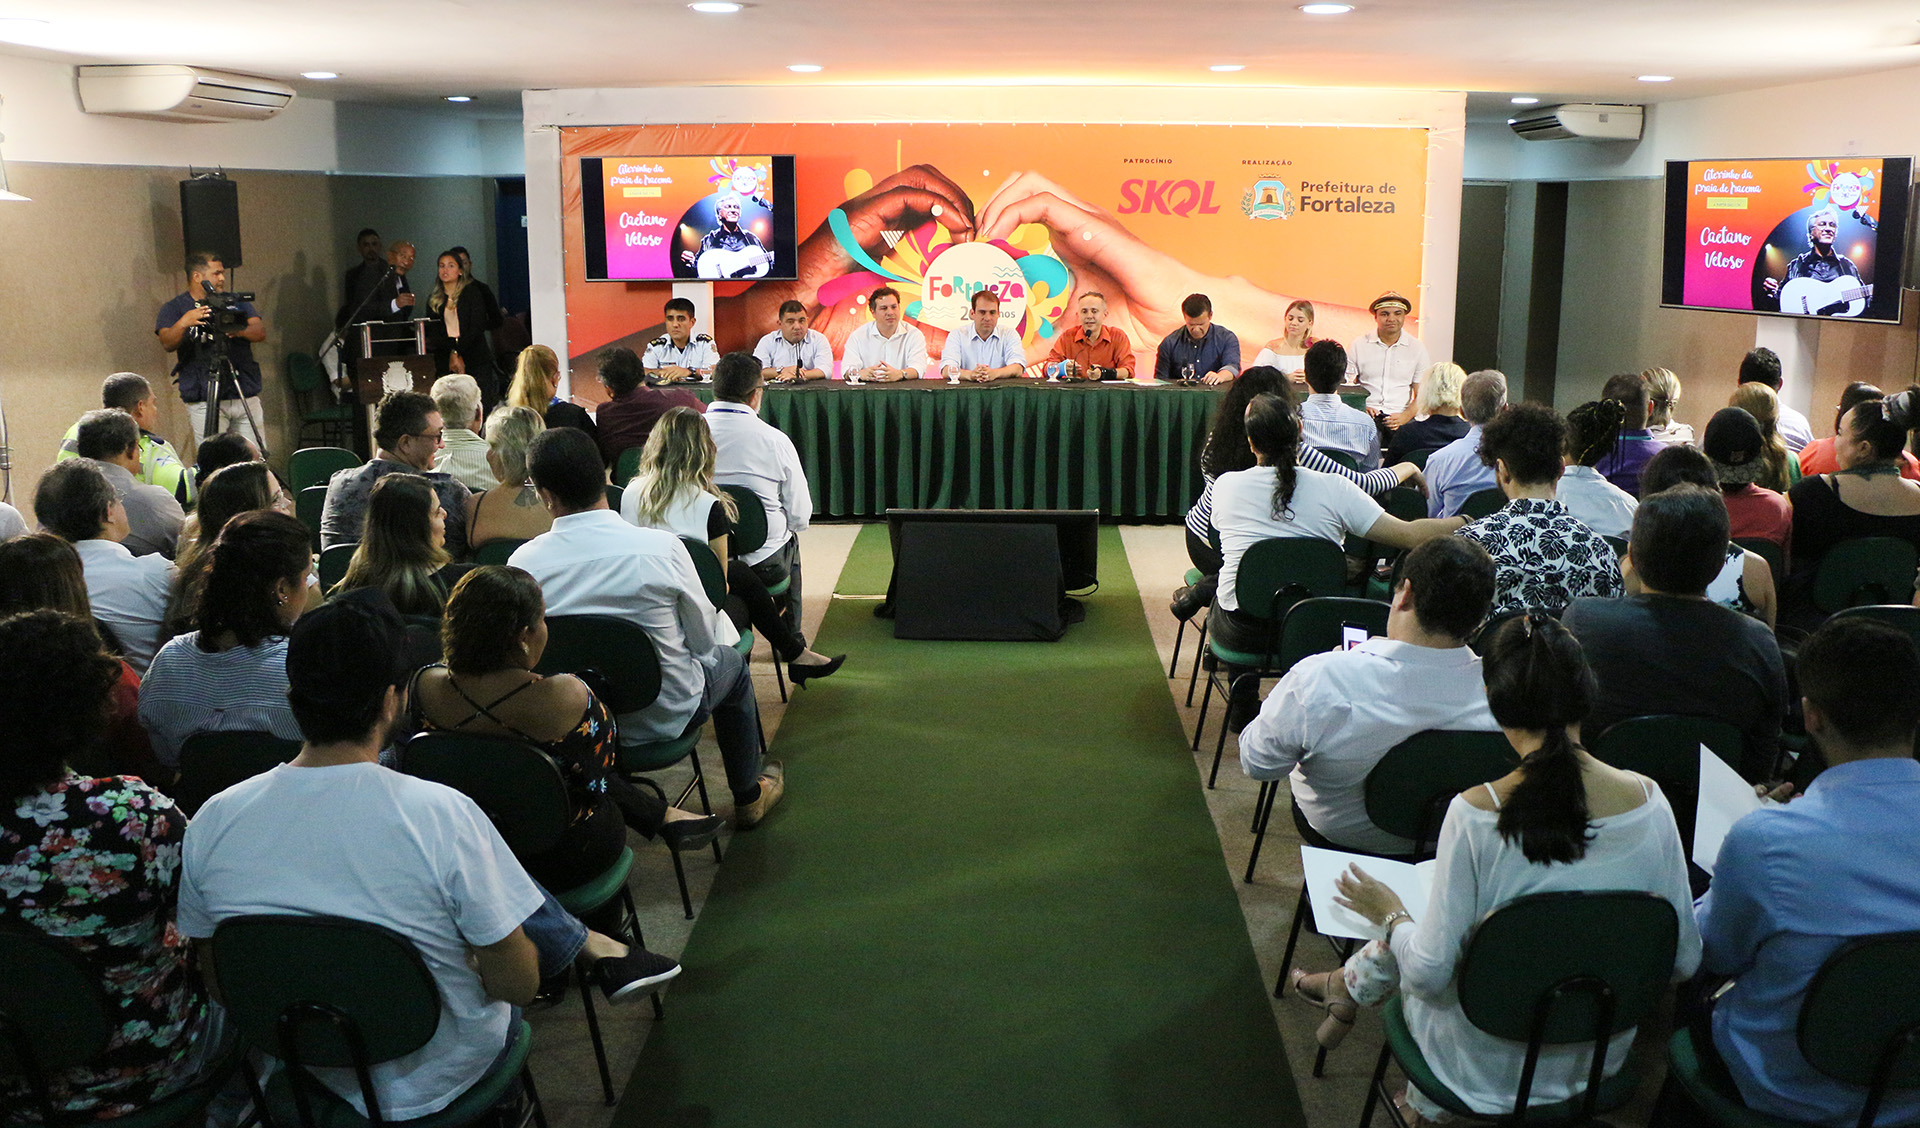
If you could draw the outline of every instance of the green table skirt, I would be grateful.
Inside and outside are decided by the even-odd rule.
[[[1219,392],[1214,388],[1171,385],[1052,385],[1036,382],[952,386],[933,382],[849,387],[833,381],[795,388],[768,387],[761,416],[794,439],[809,484],[817,517],[876,518],[890,508],[1098,508],[1106,518],[1134,521],[1179,521],[1202,490],[1199,457]],[[696,394],[711,402],[711,387],[699,387]]]

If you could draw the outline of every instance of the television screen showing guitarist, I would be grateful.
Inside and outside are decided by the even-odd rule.
[[[1856,263],[1833,249],[1839,226],[1839,211],[1830,205],[1814,211],[1807,219],[1808,250],[1790,261],[1783,282],[1767,278],[1763,284],[1768,293],[1777,297],[1782,313],[1805,315],[1852,317],[1864,312],[1873,287],[1864,282]]]
[[[681,253],[682,263],[693,268],[696,277],[703,279],[758,279],[770,273],[774,255],[755,234],[739,225],[744,201],[737,193],[727,192],[719,197],[713,208],[720,224],[702,238],[697,251],[688,250]]]

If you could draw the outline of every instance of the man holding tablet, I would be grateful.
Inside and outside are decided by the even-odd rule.
[[[842,376],[883,383],[918,378],[928,370],[928,352],[924,334],[916,327],[902,324],[900,295],[893,287],[882,286],[871,293],[867,303],[873,319],[855,330],[847,339],[841,364]]]
[[[663,312],[666,334],[654,339],[643,353],[643,365],[650,383],[676,383],[708,380],[719,356],[710,335],[691,333],[697,317],[693,301],[676,296],[666,301]]]
[[[1020,375],[1024,369],[1024,358],[1017,344],[1007,337],[996,334],[1000,303],[998,296],[990,290],[983,289],[973,295],[970,302],[972,328],[956,330],[948,335],[942,354],[942,373],[950,377],[982,382]]]
[[[809,328],[807,309],[800,301],[788,299],[778,308],[779,327],[763,337],[754,349],[754,355],[761,363],[763,381],[789,383],[824,379],[833,362],[831,345],[824,333]]]
[[[1133,379],[1132,345],[1124,331],[1104,325],[1107,308],[1105,296],[1097,291],[1088,291],[1080,295],[1076,308],[1080,326],[1080,333],[1057,338],[1048,358],[1049,364],[1061,361],[1065,366],[1060,378],[1068,380]]]

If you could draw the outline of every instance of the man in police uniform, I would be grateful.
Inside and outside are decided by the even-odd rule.
[[[154,432],[159,422],[156,397],[148,381],[137,373],[120,372],[111,375],[103,382],[101,394],[103,408],[123,411],[133,418],[139,430],[138,451],[140,466],[134,476],[139,483],[160,487],[169,492],[181,506],[191,506],[196,490],[194,476],[168,441]],[[79,457],[78,449],[80,425],[77,421],[63,437],[57,460]]]
[[[645,350],[642,359],[649,383],[658,384],[708,381],[719,357],[711,335],[691,333],[696,320],[695,306],[688,298],[676,297],[665,302],[663,318],[668,333],[652,340]]]
[[[702,238],[698,252],[682,251],[682,261],[694,268],[697,277],[708,279],[735,279],[764,277],[770,271],[772,255],[755,235],[739,226],[743,205],[739,195],[730,191],[721,195],[715,206],[715,212],[721,223]]]

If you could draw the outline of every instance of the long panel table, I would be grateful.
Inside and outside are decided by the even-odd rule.
[[[889,508],[1097,508],[1108,518],[1137,521],[1178,521],[1201,491],[1199,456],[1220,390],[1207,386],[1128,384],[1059,384],[1017,379],[982,385],[926,381],[848,386],[837,380],[766,388],[761,416],[794,439],[813,497],[816,515],[841,518],[878,517]],[[703,400],[712,401],[711,386],[690,386]]]

